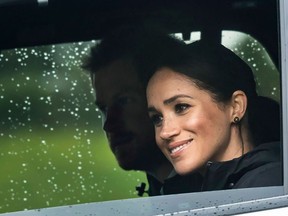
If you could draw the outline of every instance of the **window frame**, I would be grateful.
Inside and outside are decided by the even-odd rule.
[[[139,215],[152,215],[156,216],[165,215],[207,215],[236,214],[254,211],[262,211],[266,209],[280,208],[288,205],[288,136],[286,132],[288,131],[288,42],[288,2],[284,0],[279,0],[280,27],[281,57],[281,82],[282,110],[283,166],[283,186],[268,187],[260,188],[253,188],[229,190],[194,193],[190,194],[167,195],[163,196],[138,198],[134,199],[118,200],[68,206],[55,207],[33,210],[0,214],[2,216],[18,215],[18,216],[61,215],[87,215],[95,213],[101,215],[121,215],[125,216],[134,215],[136,211]]]

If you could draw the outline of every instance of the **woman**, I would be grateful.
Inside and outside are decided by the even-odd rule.
[[[239,188],[282,185],[282,171],[280,157],[279,142],[261,143],[265,134],[259,134],[261,125],[257,125],[259,109],[266,108],[256,106],[259,100],[263,106],[263,97],[257,96],[255,83],[252,71],[238,56],[221,45],[206,44],[200,41],[194,43],[181,53],[172,53],[170,59],[166,58],[149,81],[147,88],[147,98],[149,115],[154,124],[157,144],[164,154],[172,163],[177,173],[184,175],[190,174],[196,171],[201,173],[203,180],[202,190],[218,190],[232,188]],[[265,103],[276,103],[264,97]]]

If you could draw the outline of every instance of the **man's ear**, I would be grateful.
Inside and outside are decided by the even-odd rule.
[[[238,117],[238,121],[242,119],[244,116],[246,112],[247,108],[247,98],[246,94],[242,91],[241,90],[237,90],[232,94],[231,101],[232,113],[231,118],[231,122],[235,122],[235,117]]]

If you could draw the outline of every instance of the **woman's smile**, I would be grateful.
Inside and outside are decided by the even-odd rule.
[[[188,139],[190,140],[179,141],[181,142],[175,142],[168,145],[168,149],[170,153],[170,156],[172,159],[178,157],[181,153],[183,151],[192,143],[193,139]]]

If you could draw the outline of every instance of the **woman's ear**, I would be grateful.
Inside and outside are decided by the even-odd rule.
[[[247,98],[246,94],[242,91],[240,90],[236,90],[232,95],[231,102],[232,112],[231,121],[237,123],[234,121],[240,121],[244,116],[246,112],[247,106]]]

